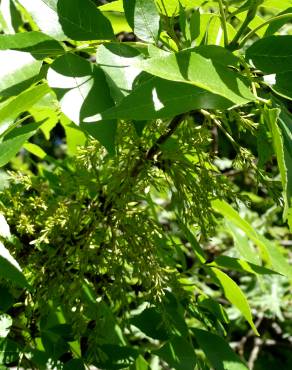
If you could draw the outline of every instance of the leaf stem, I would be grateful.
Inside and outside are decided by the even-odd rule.
[[[248,33],[241,41],[238,46],[239,49],[242,48],[247,41],[249,39],[259,30],[267,25],[268,25],[276,21],[286,19],[292,18],[292,13],[287,13],[285,14],[284,14],[277,16],[271,18],[261,24]]]
[[[218,0],[219,7],[220,13],[221,23],[223,31],[224,37],[224,45],[227,46],[229,42],[228,39],[228,34],[226,18],[225,13],[223,2],[222,0]]]
[[[246,31],[247,27],[249,24],[255,17],[257,10],[258,7],[261,1],[257,0],[249,9],[246,16],[245,20],[244,20],[236,34],[231,42],[228,46],[229,49],[234,50],[238,48],[238,42],[244,32]]]

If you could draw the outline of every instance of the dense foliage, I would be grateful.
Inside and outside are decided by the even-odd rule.
[[[0,249],[0,368],[51,369],[124,369],[231,370],[288,368],[291,363],[291,305],[290,285],[292,274],[287,248],[292,242],[292,36],[291,32],[292,0],[248,0],[119,0],[110,2],[86,0],[1,0],[0,8]]]

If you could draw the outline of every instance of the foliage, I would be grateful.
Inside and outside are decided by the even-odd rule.
[[[250,0],[201,1],[189,0],[119,0],[105,3],[90,0],[2,0],[0,4],[0,164],[2,168],[0,191],[0,361],[5,369],[14,366],[30,369],[84,369],[90,366],[106,369],[242,370],[287,366],[292,357],[285,348],[289,348],[289,292],[292,273],[286,246],[291,244],[292,218],[292,122],[291,109],[292,37],[291,33],[292,1]],[[268,320],[274,320],[280,339],[282,363],[263,355],[272,335]]]

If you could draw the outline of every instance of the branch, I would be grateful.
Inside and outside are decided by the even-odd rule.
[[[222,0],[218,0],[220,13],[221,23],[224,36],[224,45],[227,46],[229,42],[228,39],[228,34],[226,18],[224,9],[223,2]]]
[[[186,116],[184,113],[173,118],[166,130],[166,132],[161,135],[150,148],[143,157],[138,159],[134,164],[130,172],[129,178],[132,180],[137,178],[141,172],[146,161],[147,162],[152,162],[157,154],[160,152],[160,146],[167,141],[167,139],[171,137],[179,125],[184,119]],[[108,204],[105,206],[104,211],[105,216],[109,216],[114,205],[113,200],[110,200]],[[119,198],[123,194],[124,190],[125,181],[121,181],[120,188],[116,195]]]

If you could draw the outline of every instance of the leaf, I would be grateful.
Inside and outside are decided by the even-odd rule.
[[[89,40],[101,40],[112,39],[114,36],[112,27],[109,21],[95,5],[91,0],[57,0],[57,9],[59,20],[65,35],[74,40],[78,40],[82,41]]]
[[[180,5],[187,10],[188,9],[194,8],[196,6],[200,6],[202,2],[203,1],[197,0],[156,0],[157,8],[159,9],[160,13],[169,17],[175,16],[179,14],[180,6]]]
[[[239,65],[240,59],[231,52],[223,47],[215,45],[202,45],[191,49],[195,52],[203,57],[207,59],[210,59],[213,63],[217,64],[221,64],[223,66],[232,66],[236,67]]]
[[[153,77],[146,82],[140,85],[129,95],[124,98],[117,106],[106,111],[101,115],[103,119],[111,119],[115,118],[140,120],[172,117],[178,114],[198,109],[225,109],[233,105],[230,101],[218,95],[209,92],[205,90],[189,84],[165,80],[157,77]],[[91,117],[90,121],[95,119],[95,117]]]
[[[101,113],[114,104],[103,72],[101,69],[82,58],[73,54],[67,54],[55,60],[51,65],[48,72],[47,79],[49,85],[55,92],[60,103],[62,112],[83,130],[98,139],[107,149],[110,153],[114,153],[116,122],[115,120],[104,121],[98,122],[101,118],[94,120],[89,124],[84,123],[86,118],[92,116],[100,116]]]
[[[282,183],[283,187],[283,196],[285,205],[284,210],[284,218],[286,218],[288,209],[292,203],[292,131],[289,127],[285,121],[289,120],[289,116],[285,114],[285,118],[280,118],[280,109],[276,108],[274,109],[270,109],[266,108],[263,112],[263,117],[269,128],[271,132],[272,136],[273,144],[276,155]],[[290,123],[292,120],[290,117]]]
[[[34,78],[39,74],[43,62],[37,60],[30,54],[25,52],[10,50],[0,50],[1,69],[0,70],[0,96],[7,97],[11,96],[16,95],[26,88],[32,84]]]
[[[1,283],[0,288],[0,294],[1,298],[0,303],[0,309],[2,312],[6,312],[12,305],[14,302],[14,298],[10,291],[9,287],[4,283],[3,286]]]
[[[41,30],[48,35],[57,39],[58,40],[65,40],[69,38],[82,41],[87,40],[92,40],[109,39],[113,38],[113,31],[110,23],[108,20],[94,4],[91,0],[19,0],[19,1],[31,15]]]
[[[0,35],[0,50],[5,50],[9,49],[27,52],[31,53],[34,58],[39,59],[43,59],[49,56],[56,55],[60,54],[64,52],[64,48],[59,42],[52,38],[40,32],[34,31],[29,32],[18,33],[14,35]]]
[[[292,76],[292,69],[290,72],[278,73],[276,75],[276,84],[272,86],[271,87],[273,91],[287,99],[292,100],[292,88],[291,84]]]
[[[261,70],[266,74],[281,73],[289,71],[292,71],[292,65],[291,61],[292,55],[292,36],[288,35],[281,36],[271,36],[263,38],[256,42],[250,47],[246,50],[246,57],[247,61],[251,60],[256,67]]]
[[[196,45],[219,45],[224,46],[224,40],[220,16],[216,14],[212,13],[204,13],[200,15],[200,33],[196,41]],[[236,32],[232,25],[228,21],[227,26],[228,34],[231,40],[235,36]]]
[[[105,73],[111,92],[111,96],[116,102],[120,102],[124,96],[128,95],[131,92],[133,84],[136,78],[141,72],[141,70],[134,66],[134,63],[143,58],[136,49],[122,43],[110,43],[99,46],[96,55],[96,62]]]
[[[137,63],[137,67],[151,74],[168,80],[187,83],[221,96],[231,101],[235,104],[244,104],[255,99],[247,86],[244,79],[238,74],[230,70],[225,66],[205,58],[195,52],[185,51],[176,53],[172,53],[168,56],[157,58],[153,58]]]
[[[248,370],[248,368],[234,352],[225,340],[219,336],[208,331],[203,330],[199,329],[192,329],[195,335],[197,342],[204,352],[208,360],[211,364],[216,370]]]
[[[62,125],[65,131],[66,137],[67,151],[68,155],[73,156],[77,153],[77,148],[86,144],[87,138],[85,134],[81,129],[65,116],[64,116],[60,118],[60,122]]]
[[[144,310],[138,315],[133,316],[130,323],[140,329],[143,333],[152,338],[160,340],[166,340],[169,336],[161,315],[153,306]]]
[[[281,19],[277,21],[270,23],[266,30],[264,37],[265,35],[265,37],[273,35],[275,33],[287,23],[291,23],[292,16],[291,14],[291,19]],[[288,8],[281,12],[276,15],[278,16],[284,14],[291,13],[292,15],[292,7],[288,7]]]
[[[63,370],[86,370],[84,363],[81,359],[72,359],[70,360],[64,364]]]
[[[64,33],[61,25],[59,19],[57,12],[57,0],[18,0],[19,3],[26,9],[42,32],[58,40],[64,40],[69,39]]]
[[[37,128],[35,124],[33,124],[33,127],[25,133],[16,135],[16,136],[10,139],[4,141],[0,143],[0,167],[1,167],[8,163],[18,152],[22,147],[25,142],[32,136],[33,136],[36,131]]]
[[[250,245],[250,242],[245,232],[234,224],[233,222],[229,222],[226,218],[225,223],[227,230],[228,230],[232,236],[234,240],[234,244],[236,248],[242,257],[249,262],[254,264],[258,264],[260,263],[260,259],[258,254],[254,247]]]
[[[131,366],[130,370],[147,370],[149,369],[149,365],[147,361],[140,355],[139,355],[132,367]]]
[[[29,89],[23,92],[14,98],[10,100],[3,105],[0,110],[0,137],[11,127],[15,119],[22,113],[28,110],[43,97],[50,91],[46,84],[40,84]]]
[[[256,335],[260,335],[259,334],[253,322],[250,308],[247,300],[244,294],[240,288],[230,277],[220,270],[211,266],[210,270],[211,276],[215,282],[219,283],[223,290],[225,297],[236,307],[237,307],[242,314],[250,325]]]
[[[199,36],[200,32],[200,14],[199,10],[194,10],[191,14],[189,18],[189,20],[187,14],[183,7],[180,5],[181,9],[179,19],[180,23],[180,27],[183,35],[186,42],[186,45],[190,47],[195,39]]]
[[[169,364],[170,367],[177,370],[193,370],[196,365],[196,357],[194,349],[190,343],[185,339],[183,337],[175,336],[161,348],[153,353],[157,355]]]
[[[4,33],[9,34],[13,34],[17,32],[18,32],[18,28],[23,24],[20,13],[16,7],[13,0],[2,0],[0,6],[0,24],[2,24],[2,26]]]
[[[269,274],[267,275],[274,274],[280,274],[277,272],[266,268],[240,259],[227,256],[220,256],[215,259],[215,260],[208,264],[208,266],[214,267],[218,267],[238,271],[243,273],[246,272],[253,274],[258,274],[262,275]]]
[[[156,43],[158,39],[159,30],[160,22],[160,17],[155,4],[154,0],[124,0],[123,5],[126,17],[127,20],[130,26],[134,31],[135,35],[144,41]]]
[[[196,238],[185,224],[178,218],[178,222],[179,226],[182,231],[185,238],[187,239],[191,246],[193,251],[198,259],[201,263],[205,263],[207,259],[206,255],[203,249],[200,245]]]
[[[23,274],[19,265],[17,262],[9,252],[7,248],[0,241],[0,277],[8,280],[17,286],[21,288],[30,288],[28,283],[24,275]]]
[[[228,220],[245,232],[246,234],[259,248],[262,256],[271,267],[276,271],[286,276],[290,279],[292,278],[292,270],[289,264],[285,258],[279,250],[277,246],[268,240],[263,236],[257,233],[255,229],[245,220],[242,219],[236,210],[233,209],[230,205],[225,202],[220,200],[212,201],[212,206],[214,209]]]

